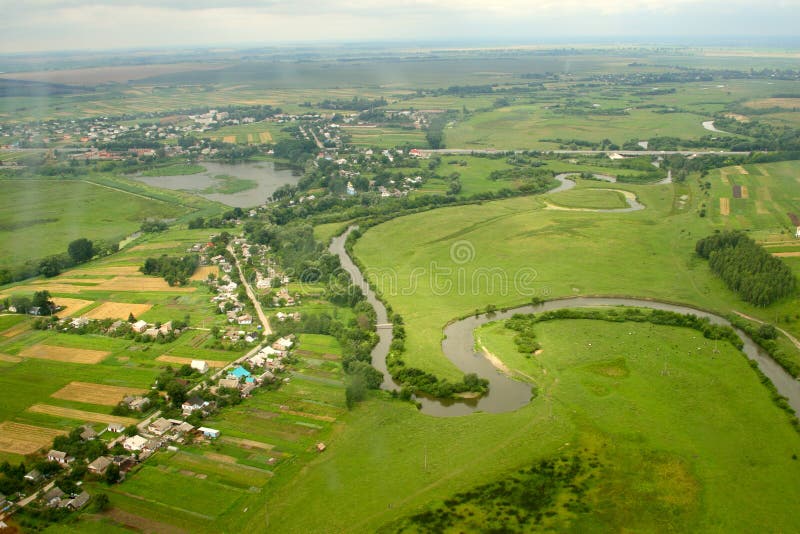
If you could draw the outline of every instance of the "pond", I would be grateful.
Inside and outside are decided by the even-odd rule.
[[[300,178],[291,168],[269,161],[240,163],[234,164],[204,161],[199,163],[207,170],[198,174],[170,176],[151,176],[135,175],[131,178],[155,187],[190,192],[233,207],[246,208],[264,204],[279,187],[286,184],[296,184]]]

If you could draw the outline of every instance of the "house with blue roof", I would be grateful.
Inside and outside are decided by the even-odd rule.
[[[247,378],[251,376],[251,373],[241,366],[238,366],[234,369],[228,373],[228,378],[234,378],[238,380],[243,378]]]

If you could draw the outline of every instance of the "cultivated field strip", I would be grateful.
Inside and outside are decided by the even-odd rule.
[[[27,412],[42,414],[71,419],[78,421],[109,424],[114,423],[122,424],[126,426],[138,423],[137,419],[128,417],[116,416],[63,407],[38,403],[28,407]]]
[[[83,315],[83,316],[90,319],[105,319],[109,318],[120,319],[127,319],[131,313],[136,317],[146,312],[152,308],[152,304],[140,304],[111,302],[105,302]]]
[[[26,358],[31,358],[58,361],[68,363],[95,364],[99,363],[108,356],[112,352],[98,350],[74,348],[38,344],[22,350],[19,355]]]
[[[60,430],[47,428],[7,421],[5,421],[0,424],[0,451],[18,454],[30,454],[42,448],[49,446],[54,438],[66,433]]]
[[[120,402],[125,396],[132,395],[141,395],[148,391],[144,389],[82,382],[75,382],[70,383],[50,396],[54,398],[91,404],[114,406]]]

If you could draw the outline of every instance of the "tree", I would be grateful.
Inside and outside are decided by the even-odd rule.
[[[73,261],[78,264],[83,263],[91,259],[93,256],[94,251],[92,242],[84,237],[71,242],[68,246],[68,254]]]
[[[120,469],[116,464],[112,463],[107,469],[105,476],[105,481],[108,485],[112,485],[116,483],[120,480]]]
[[[362,401],[366,397],[367,387],[363,378],[359,375],[352,375],[346,388],[346,402],[348,409],[352,409],[356,403]]]
[[[128,437],[132,437],[137,435],[138,433],[138,427],[134,424],[132,424],[125,428],[124,434]]]
[[[49,278],[50,277],[57,276],[61,271],[61,262],[57,256],[50,256],[41,260],[39,264],[38,272],[42,275]]]
[[[46,290],[35,292],[32,301],[32,306],[41,308],[40,315],[50,315],[55,307],[54,302],[50,298],[50,293]]]

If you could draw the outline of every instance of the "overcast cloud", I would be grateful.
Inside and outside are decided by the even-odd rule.
[[[508,42],[531,43],[538,40],[604,38],[631,38],[654,39],[666,36],[708,37],[719,36],[792,36],[797,34],[796,24],[800,17],[800,0],[764,0],[758,3],[742,0],[399,0],[389,2],[370,0],[234,0],[225,2],[205,0],[117,0],[0,0],[0,52],[179,46],[199,46],[271,44],[286,42],[397,40],[401,41],[472,40],[500,40]]]

